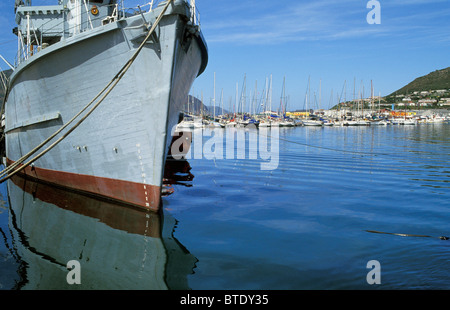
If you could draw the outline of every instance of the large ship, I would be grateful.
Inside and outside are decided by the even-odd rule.
[[[30,0],[16,0],[15,8],[17,27],[14,31],[18,38],[18,52],[14,70],[9,80],[5,109],[6,158],[9,170],[4,176],[14,174],[16,169],[30,178],[86,194],[156,211],[160,208],[164,168],[172,137],[171,132],[180,120],[180,114],[194,80],[205,70],[208,57],[207,47],[199,25],[199,17],[194,1],[173,0],[127,9],[124,0],[61,0],[53,6],[33,6]]]

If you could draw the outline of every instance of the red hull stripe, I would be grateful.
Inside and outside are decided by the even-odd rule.
[[[29,166],[20,172],[34,179],[62,187],[105,198],[155,211],[159,210],[161,198],[161,187],[157,186],[133,182],[81,174],[65,172]],[[8,166],[14,162],[8,159]]]

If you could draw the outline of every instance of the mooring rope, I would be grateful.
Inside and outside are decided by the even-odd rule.
[[[303,142],[295,141],[280,137],[275,137],[263,134],[260,130],[258,134],[265,137],[270,138],[278,139],[280,141],[284,141],[290,143],[312,148],[327,150],[336,152],[345,153],[362,156],[386,156],[393,157],[398,156],[398,154],[379,152],[371,152],[357,151],[341,149],[316,145],[311,144]]]
[[[16,161],[10,166],[0,172],[1,183],[8,179],[28,166],[52,149],[72,132],[97,108],[115,87],[125,74],[133,63],[155,30],[170,4],[174,0],[167,0],[167,2],[151,27],[146,37],[129,60],[125,64],[108,84],[82,109],[68,122],[59,129],[53,134],[33,149]],[[50,141],[82,114],[89,107],[102,95],[103,95],[95,105],[71,128],[61,137],[37,155],[17,169],[15,168],[29,158]]]
[[[296,141],[294,141],[284,138],[279,137],[278,139],[287,142],[308,147],[327,150],[344,153],[348,153],[356,155],[365,156],[391,156],[394,154],[384,153],[370,152],[356,151],[340,149],[315,145],[310,144]]]

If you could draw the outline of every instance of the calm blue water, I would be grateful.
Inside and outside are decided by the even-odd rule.
[[[165,249],[160,259],[166,262],[164,281],[194,290],[211,289],[331,289],[450,289],[450,240],[441,240],[435,237],[450,235],[450,124],[412,126],[314,128],[310,127],[280,128],[278,169],[268,171],[260,170],[261,160],[241,159],[212,160],[204,159],[189,159],[193,180],[173,185],[174,193],[164,198],[161,225],[169,229],[161,235]],[[27,206],[23,205],[13,218],[21,224],[8,224],[8,202],[0,206],[0,285],[0,289],[39,288],[39,277],[52,273],[52,268],[60,269],[59,278],[68,273],[61,265],[70,259],[67,252],[48,245],[41,245],[35,228],[27,229],[25,219]],[[148,241],[147,236],[141,241],[130,231],[120,234],[117,227],[103,225],[104,220],[93,221],[86,215],[77,215],[74,226],[84,225],[84,254],[74,258],[84,261],[90,239],[103,238],[113,240],[96,254],[114,255],[117,270],[126,265],[128,278],[147,279],[148,273],[133,274],[132,263],[140,267],[144,260],[133,261],[114,248],[136,241],[138,245]],[[371,270],[366,266],[371,259],[379,262],[381,284],[368,284],[366,277]],[[63,228],[55,226],[61,221],[40,219],[39,235],[49,231],[64,235]],[[112,271],[96,273],[93,268],[90,277],[109,277],[109,283],[114,283]],[[65,240],[74,248],[82,243],[75,233]],[[431,236],[419,237],[372,233],[365,230]],[[60,207],[64,221],[74,212]],[[3,185],[1,193],[5,201],[7,193]],[[144,257],[149,258],[151,250],[146,250]],[[94,254],[90,254],[90,262],[94,261]],[[60,285],[66,287],[65,278]],[[27,201],[40,202],[36,198]]]

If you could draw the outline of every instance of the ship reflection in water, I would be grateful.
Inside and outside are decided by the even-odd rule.
[[[162,211],[158,213],[133,208],[101,200],[32,181],[15,175],[8,183],[10,203],[10,227],[16,256],[20,262],[19,272],[21,279],[17,285],[17,289],[143,289],[147,290],[188,289],[187,275],[192,274],[197,259],[173,237],[176,221],[171,215]],[[171,193],[170,184],[183,184],[188,186],[193,177],[190,173],[190,167],[188,161],[174,161],[168,160],[165,178],[165,182],[169,189],[165,191],[166,195]],[[80,284],[69,284],[67,278],[69,271],[67,265],[72,259],[80,263]]]

